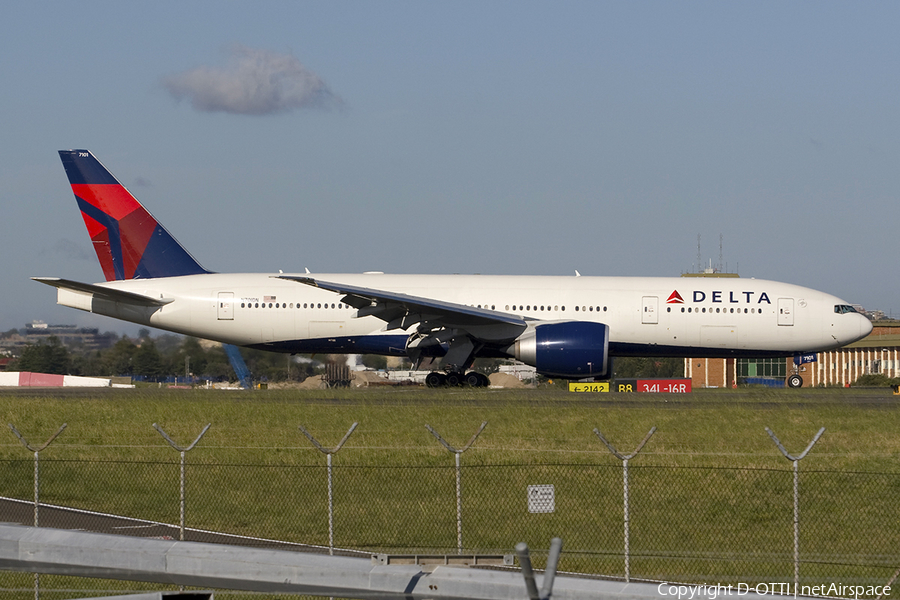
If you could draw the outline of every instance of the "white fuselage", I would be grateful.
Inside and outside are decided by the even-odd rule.
[[[869,334],[872,325],[864,316],[835,309],[848,304],[833,295],[790,284],[755,279],[449,275],[395,275],[379,274],[316,274],[317,279],[417,296],[517,315],[537,321],[588,321],[608,324],[610,355],[685,356],[786,355],[841,347]],[[289,352],[368,352],[384,354],[404,354],[404,340],[414,328],[387,331],[383,321],[371,316],[356,317],[357,310],[343,303],[341,294],[282,279],[273,274],[204,274],[178,277],[113,281],[98,285],[170,301],[159,307],[133,307],[111,302],[91,302],[91,295],[60,288],[58,300],[61,304],[170,331],[233,344]]]

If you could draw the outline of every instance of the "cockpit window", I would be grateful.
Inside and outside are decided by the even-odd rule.
[[[856,313],[857,312],[855,308],[849,305],[834,305],[834,312],[838,314]]]

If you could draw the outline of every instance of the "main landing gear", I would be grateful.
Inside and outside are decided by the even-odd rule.
[[[431,388],[442,387],[458,387],[462,386],[475,387],[489,387],[489,382],[488,377],[474,370],[464,374],[457,371],[452,371],[446,374],[441,372],[433,371],[428,374],[425,379],[426,386]]]

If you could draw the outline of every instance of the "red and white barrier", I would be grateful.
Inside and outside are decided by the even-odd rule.
[[[50,374],[27,372],[0,372],[0,387],[110,387],[111,379]]]

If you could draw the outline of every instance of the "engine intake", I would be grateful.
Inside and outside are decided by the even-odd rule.
[[[542,323],[525,331],[507,351],[517,359],[536,368],[541,375],[568,378],[582,378],[595,377],[604,378],[608,376],[608,356],[609,328],[607,324],[581,321],[563,321],[565,322]]]

